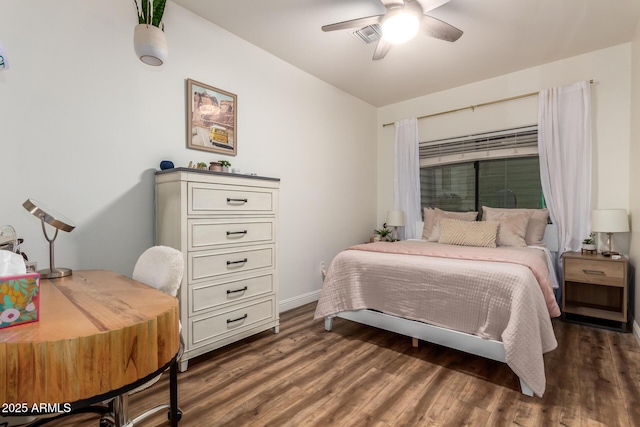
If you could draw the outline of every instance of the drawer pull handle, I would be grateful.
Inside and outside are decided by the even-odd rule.
[[[247,318],[248,316],[248,314],[244,314],[244,316],[234,319],[227,319],[227,324],[243,320]]]
[[[606,274],[602,271],[595,270],[591,270],[583,269],[582,271],[586,274],[600,275],[604,275]]]
[[[247,290],[248,288],[246,285],[244,288],[235,290],[226,290],[227,294],[235,293],[239,292],[243,292]]]
[[[244,260],[231,261],[227,261],[227,265],[238,264],[245,263],[249,260],[246,258],[242,259]]]
[[[244,231],[227,231],[226,234],[227,236],[240,234],[245,235],[247,234],[247,230],[242,230]]]
[[[227,198],[227,203],[235,202],[246,203],[248,202],[248,199],[243,199]]]

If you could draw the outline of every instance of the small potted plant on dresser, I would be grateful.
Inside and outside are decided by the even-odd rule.
[[[231,165],[229,161],[225,160],[219,160],[218,162],[222,167],[222,172],[229,172],[229,168]]]
[[[595,233],[592,233],[594,232],[590,233],[589,237],[584,239],[582,243],[582,253],[589,253],[596,254]]]

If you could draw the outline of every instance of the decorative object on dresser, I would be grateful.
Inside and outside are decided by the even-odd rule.
[[[584,239],[582,243],[581,253],[587,253],[594,254],[596,253],[595,234],[594,232],[590,233],[589,237]]]
[[[219,160],[218,162],[222,167],[222,172],[224,172],[228,173],[230,170],[231,163],[229,161],[225,160]]]
[[[140,60],[146,64],[154,66],[159,66],[164,63],[168,55],[166,36],[164,32],[164,26],[162,19],[164,12],[166,0],[140,0],[140,5],[138,5],[138,0],[134,0],[136,7],[138,18],[138,24],[134,29],[134,49]]]
[[[220,153],[232,156],[237,155],[237,95],[187,78],[187,148]]]
[[[180,311],[185,347],[180,366],[181,371],[186,370],[190,359],[259,332],[272,328],[277,334],[279,326],[278,299],[277,233],[279,179],[254,176],[242,176],[181,168],[156,172],[156,244],[172,247],[182,251],[185,261],[185,271],[179,295]]]
[[[161,170],[165,170],[174,168],[174,163],[171,161],[167,160],[163,160],[160,164],[160,168]]]
[[[219,162],[210,162],[209,169],[209,170],[213,171],[222,172],[223,168],[222,164]]]
[[[405,226],[405,215],[404,211],[397,211],[389,211],[387,215],[387,225],[393,227],[391,235],[391,241],[395,241],[399,240],[398,232],[397,228]]]
[[[592,211],[592,230],[595,232],[603,232],[607,234],[607,241],[606,246],[602,252],[604,256],[618,255],[619,253],[612,250],[613,243],[612,238],[612,233],[628,232],[630,231],[627,211],[626,209],[598,209]]]
[[[628,319],[627,311],[628,299],[628,262],[626,258],[614,259],[601,254],[593,255],[586,255],[575,252],[565,252],[562,257],[563,261],[562,302],[562,320],[592,325],[626,332]]]

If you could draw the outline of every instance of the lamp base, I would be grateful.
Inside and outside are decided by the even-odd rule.
[[[42,279],[53,279],[65,277],[72,275],[72,270],[67,268],[54,268],[52,269],[46,269],[38,270],[37,272]]]

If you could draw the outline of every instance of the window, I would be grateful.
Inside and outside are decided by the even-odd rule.
[[[420,144],[421,160],[421,207],[435,207],[450,211],[481,211],[482,206],[513,208],[545,208],[539,173],[539,159],[537,155],[537,127],[532,126],[526,128],[514,129],[469,137]]]

